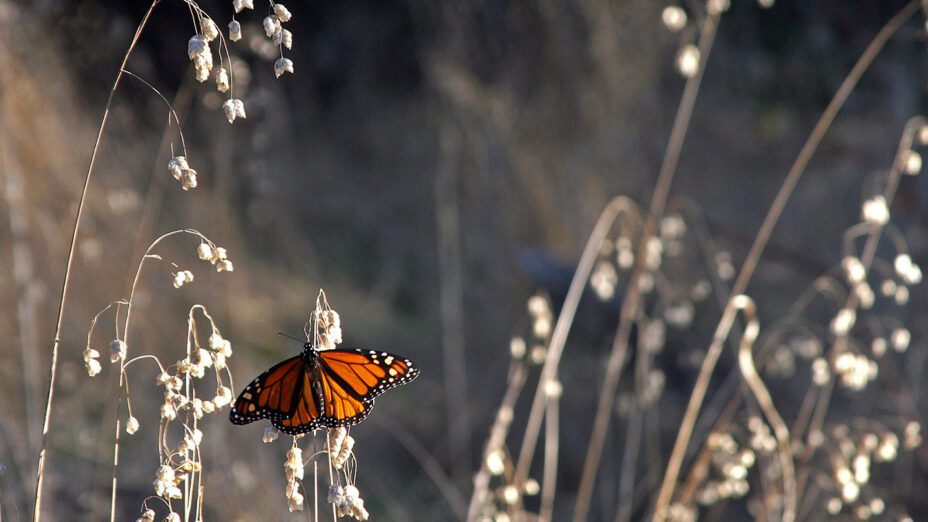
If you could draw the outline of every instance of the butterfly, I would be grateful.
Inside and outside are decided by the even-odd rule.
[[[241,426],[267,417],[278,430],[291,435],[303,433],[322,428],[332,428],[357,424],[367,417],[374,405],[374,398],[391,388],[410,382],[419,375],[419,369],[406,357],[379,351],[356,349],[339,349],[317,350],[308,341],[300,354],[274,365],[247,385],[235,401],[230,413],[230,421]]]

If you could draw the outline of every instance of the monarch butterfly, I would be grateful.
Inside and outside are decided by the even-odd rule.
[[[268,417],[275,427],[288,434],[298,434],[320,429],[354,425],[365,419],[373,406],[374,398],[391,388],[410,382],[418,376],[419,371],[408,358],[384,352],[356,349],[341,349],[317,350],[307,341],[300,355],[284,360],[255,378],[239,395],[230,412],[230,419],[233,424],[242,425]]]

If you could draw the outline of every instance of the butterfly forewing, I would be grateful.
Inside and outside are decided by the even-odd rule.
[[[329,375],[333,375],[341,381],[348,392],[358,399],[372,399],[389,389],[409,382],[418,376],[419,371],[408,358],[390,353],[356,349],[336,349],[319,352],[319,358]]]
[[[243,390],[234,403],[230,413],[230,420],[235,424],[246,424],[264,418],[269,418],[273,420],[291,417],[297,408],[299,396],[302,395],[305,370],[305,365],[300,355],[286,360],[272,367],[257,377]]]

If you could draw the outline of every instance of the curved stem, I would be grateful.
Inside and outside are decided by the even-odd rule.
[[[49,386],[42,435],[42,441],[37,470],[36,489],[34,498],[33,521],[38,522],[41,518],[41,505],[48,436],[56,377],[58,353],[60,344],[60,337],[66,300],[70,282],[70,278],[81,220],[89,188],[91,177],[115,94],[123,75],[123,71],[154,9],[161,0],[153,0],[137,29],[127,51],[124,56],[119,72],[110,91],[96,139],[79,201],[72,234],[62,287],[55,334],[53,343],[50,367]]]
[[[111,509],[110,518],[111,522],[115,522],[116,512],[116,498],[117,494],[120,439],[121,434],[120,425],[120,416],[122,401],[122,390],[124,385],[125,371],[127,363],[125,359],[120,359],[120,365],[119,380],[116,399],[115,432],[111,496]],[[123,334],[123,338],[128,350],[129,342],[128,334],[131,320],[134,298],[144,265],[146,260],[152,257],[151,252],[160,242],[169,237],[180,234],[191,234],[199,237],[208,243],[208,239],[199,232],[193,229],[181,229],[164,234],[152,242],[141,259],[136,271],[129,295]],[[196,307],[191,309],[191,315]],[[189,375],[185,376],[189,380]]]
[[[733,299],[734,306],[743,312],[748,321],[738,351],[739,366],[744,379],[768,421],[773,427],[779,450],[783,481],[783,505],[782,518],[783,522],[791,522],[795,520],[797,499],[796,490],[796,479],[789,431],[785,422],[779,414],[767,389],[759,375],[755,367],[752,350],[759,333],[760,327],[756,314],[756,306],[753,300],[742,294]]]
[[[864,73],[889,39],[918,9],[918,0],[913,0],[893,17],[874,38],[843,82],[813,130],[787,175],[770,208],[746,258],[732,289],[731,295],[743,294],[750,281],[762,253],[794,189],[815,151],[840,110]],[[696,420],[722,347],[734,320],[736,312],[730,299],[715,332],[689,401],[663,480],[655,505],[653,520],[657,522],[665,519]]]
[[[589,444],[586,455],[573,517],[574,522],[579,522],[587,519],[591,498],[603,451],[617,388],[628,350],[628,342],[641,299],[640,279],[645,270],[646,247],[654,232],[657,221],[664,212],[670,189],[706,66],[707,59],[711,51],[721,12],[708,14],[701,27],[702,32],[699,39],[700,63],[698,72],[686,82],[667,148],[652,198],[649,211],[637,248],[635,270],[629,281],[629,288],[620,312],[619,324],[607,364],[604,383],[600,395]]]
[[[540,431],[546,402],[545,387],[548,382],[556,377],[558,364],[585,287],[593,268],[602,242],[618,216],[623,212],[630,212],[636,208],[633,201],[623,196],[619,196],[610,201],[601,214],[586,244],[575,272],[552,334],[536,392],[534,396],[521,447],[513,483],[518,487],[524,485]]]

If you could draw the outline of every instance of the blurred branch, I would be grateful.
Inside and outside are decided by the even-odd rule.
[[[442,325],[442,343],[444,358],[445,413],[448,424],[450,459],[455,478],[462,481],[466,480],[471,462],[471,427],[468,410],[470,405],[467,399],[464,323],[464,279],[460,237],[456,156],[460,142],[459,136],[447,126],[443,126],[440,134],[441,160],[438,171],[435,189],[439,271],[439,285]]]

